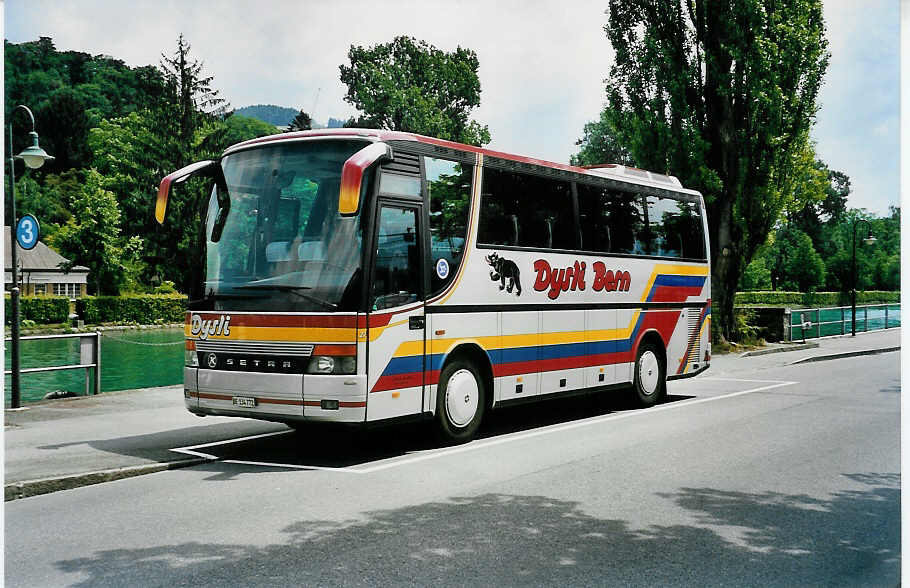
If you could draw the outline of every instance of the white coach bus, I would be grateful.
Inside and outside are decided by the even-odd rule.
[[[155,215],[163,223],[171,186],[195,174],[211,177],[213,185],[206,218],[202,298],[192,301],[186,317],[185,404],[190,412],[280,421],[299,428],[309,420],[364,424],[418,415],[434,419],[443,438],[455,443],[473,437],[486,412],[515,403],[583,392],[629,389],[645,407],[664,396],[667,380],[695,375],[707,369],[710,359],[710,272],[705,209],[700,193],[682,188],[677,178],[612,164],[590,169],[550,163],[418,135],[389,131],[338,129],[282,134],[248,141],[227,149],[220,159],[195,163],[162,179]]]

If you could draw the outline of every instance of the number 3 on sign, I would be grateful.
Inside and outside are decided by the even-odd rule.
[[[27,214],[22,217],[17,224],[16,233],[17,242],[22,249],[27,250],[33,249],[38,243],[40,232],[39,223],[35,217]]]

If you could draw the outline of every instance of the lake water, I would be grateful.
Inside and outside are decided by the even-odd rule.
[[[180,384],[183,380],[184,348],[184,334],[181,328],[113,330],[102,332],[101,347],[102,380],[101,384],[102,392],[148,387]],[[21,340],[20,345],[20,365],[22,369],[55,365],[79,364],[79,338],[66,339]],[[82,395],[85,390],[85,369],[77,369],[43,373],[25,374],[20,375],[20,391],[22,404],[41,400],[49,391],[66,390]],[[5,396],[6,406],[10,406],[10,375],[5,377]],[[10,370],[9,342],[6,346],[5,369]]]

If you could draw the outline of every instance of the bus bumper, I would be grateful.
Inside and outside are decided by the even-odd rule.
[[[351,423],[364,422],[366,417],[366,375],[313,375],[264,373],[212,370],[197,368],[185,368],[184,398],[186,409],[198,415],[235,416],[281,422],[317,421]]]

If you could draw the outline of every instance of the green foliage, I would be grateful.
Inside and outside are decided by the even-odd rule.
[[[17,44],[5,42],[5,95],[6,121],[17,104],[28,104],[34,112],[42,146],[57,158],[49,169],[59,171],[86,166],[90,157],[85,140],[89,128],[104,118],[122,115],[154,103],[161,96],[164,86],[160,73],[152,67],[130,68],[121,61],[105,56],[96,56],[74,51],[58,52],[50,38],[42,37],[36,41]],[[26,116],[13,116],[14,151],[18,152],[26,145],[30,123]]]
[[[470,111],[480,104],[479,62],[474,51],[458,47],[454,52],[448,53],[410,37],[400,36],[388,43],[367,48],[352,45],[348,53],[350,65],[340,65],[341,80],[348,88],[345,100],[364,114],[360,118],[347,122],[346,126],[358,125],[370,128],[380,128],[418,133],[474,145],[482,145],[490,142],[489,128],[469,119]]]
[[[166,95],[168,99],[165,103],[176,117],[178,137],[181,146],[188,147],[193,140],[197,129],[204,125],[212,116],[224,117],[227,106],[227,101],[219,96],[220,92],[212,87],[213,76],[202,75],[203,66],[202,62],[190,57],[191,46],[181,34],[178,38],[175,52],[171,55],[161,54],[160,68],[166,84]]]
[[[187,301],[187,296],[176,294],[160,295],[95,296],[79,298],[76,302],[76,312],[87,324],[96,324],[112,322],[146,324],[177,323],[184,323]]]
[[[251,139],[278,133],[278,129],[273,125],[263,121],[245,116],[239,115],[235,113],[225,119],[223,124],[225,128],[224,135],[219,139],[221,144],[226,147]]]
[[[806,306],[825,307],[849,305],[851,300],[847,294],[840,292],[819,292],[809,293],[786,291],[751,291],[747,292],[737,292],[735,296],[735,305],[740,306],[748,305],[769,306]],[[873,291],[857,292],[857,304],[895,303],[900,302],[900,291]]]
[[[153,293],[156,294],[178,294],[177,290],[175,286],[174,282],[167,280],[162,283],[154,288]]]
[[[739,290],[766,290],[771,288],[771,272],[767,265],[764,257],[755,257],[745,269],[741,278]]]
[[[800,196],[811,150],[807,139],[816,109],[816,99],[828,61],[821,0],[744,0],[740,2],[693,3],[611,0],[606,31],[616,55],[606,85],[608,102],[603,115],[611,141],[624,148],[639,167],[676,174],[684,184],[705,194],[711,239],[715,320],[724,334],[733,334],[733,293],[743,270],[766,238],[788,203]]]
[[[69,203],[73,216],[53,234],[49,242],[75,265],[83,265],[88,267],[97,292],[106,293],[116,293],[124,280],[124,265],[136,258],[141,247],[141,241],[137,236],[127,240],[121,237],[119,205],[113,193],[102,188],[103,179],[97,171],[91,169],[86,175],[82,191],[76,194]]]
[[[820,255],[815,251],[812,241],[808,235],[798,229],[788,227],[784,227],[777,233],[777,237],[767,253],[767,259],[773,260],[770,273],[773,286],[785,290],[813,291],[825,284],[826,267]]]
[[[203,262],[200,257],[203,212],[211,185],[203,180],[190,180],[173,190],[168,203],[167,219],[163,227],[156,224],[152,214],[152,203],[161,177],[191,162],[215,157],[228,145],[256,136],[275,133],[275,129],[243,117],[221,117],[225,102],[211,86],[212,77],[202,76],[202,63],[189,56],[190,45],[180,36],[173,57],[163,56],[162,69],[167,84],[164,99],[151,108],[132,113],[127,116],[103,121],[91,131],[89,140],[94,153],[94,164],[105,177],[104,188],[118,194],[124,213],[124,229],[127,234],[143,235],[145,245],[138,280],[148,284],[170,279],[188,292]]]
[[[70,308],[69,299],[65,297],[47,296],[36,296],[34,297],[20,297],[19,304],[21,325],[27,320],[39,324],[52,324],[65,323],[68,319]],[[8,323],[12,316],[10,296],[5,296],[5,315]]]
[[[288,127],[288,132],[310,130],[313,126],[311,118],[307,113],[302,110],[294,117]]]
[[[761,329],[755,323],[756,319],[754,311],[747,308],[738,308],[734,315],[735,319],[734,326],[734,340],[740,344],[752,346],[759,345],[764,345],[764,341],[759,336]]]
[[[772,236],[772,243],[761,250],[747,269],[764,265],[772,271],[771,284],[764,286],[744,277],[740,284],[740,288],[806,289],[812,285],[805,281],[815,282],[816,287],[832,291],[849,292],[855,280],[858,289],[895,290],[900,289],[900,209],[894,206],[887,217],[882,218],[871,215],[862,210],[837,211],[838,204],[823,216],[815,216],[816,212],[798,212],[789,223],[779,225]],[[820,260],[815,260],[804,238],[793,235],[809,235],[813,248],[824,261],[823,283],[805,274],[820,272]],[[794,238],[799,238],[802,253],[810,259],[797,257],[794,248]],[[857,227],[855,271],[853,263],[853,227]],[[877,240],[871,244],[864,244],[863,239],[870,230]],[[848,187],[850,180],[840,173]],[[807,220],[817,218],[818,222]]]
[[[627,165],[633,165],[633,160],[629,152],[617,140],[618,134],[608,113],[604,110],[601,114],[599,121],[586,123],[583,130],[584,136],[576,141],[576,145],[580,147],[579,152],[570,157],[570,164],[582,166],[609,163]]]

